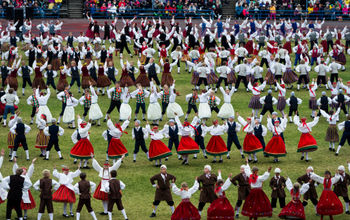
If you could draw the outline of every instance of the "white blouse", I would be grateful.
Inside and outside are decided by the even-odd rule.
[[[195,180],[194,184],[190,189],[186,190],[182,190],[177,187],[175,183],[172,183],[172,190],[175,195],[181,196],[182,199],[190,199],[192,195],[193,194],[198,190],[199,186],[199,184],[197,180]]]

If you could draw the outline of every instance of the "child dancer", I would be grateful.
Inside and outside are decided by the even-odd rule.
[[[37,126],[39,131],[38,132],[36,139],[36,143],[35,147],[40,149],[41,151],[40,157],[45,157],[46,155],[46,150],[48,142],[48,137],[45,135],[44,130],[46,128],[47,124],[47,119],[46,115],[42,114],[38,120],[37,121]],[[39,117],[38,115],[37,117]]]
[[[156,86],[153,81],[150,82],[150,86],[151,92],[149,98],[150,100],[149,105],[147,111],[147,119],[154,122],[153,123],[154,125],[158,125],[160,119],[161,121],[162,119],[162,110],[158,102],[159,97],[159,93],[157,93],[157,89]]]
[[[123,134],[127,134],[127,132],[123,131],[128,127],[129,123],[129,120],[126,120],[121,126],[119,123],[113,124],[112,120],[108,116],[107,126],[109,130],[110,139],[108,149],[108,158],[111,159],[115,159],[119,158],[123,156],[127,156],[128,152],[124,145],[121,141],[120,139]]]
[[[225,121],[223,125],[218,125],[218,120],[214,120],[212,126],[208,127],[204,127],[204,131],[203,136],[204,138],[205,134],[209,132],[212,137],[210,139],[206,147],[206,153],[210,155],[214,156],[212,163],[216,163],[216,156],[220,156],[219,163],[223,162],[222,154],[223,155],[227,154],[227,148],[226,144],[221,137],[225,132],[226,131],[228,126],[227,125]]]
[[[284,188],[286,187],[286,180],[283,176],[279,175],[281,174],[281,170],[280,168],[276,168],[274,172],[275,174],[275,176],[271,178],[270,182],[269,184],[272,190],[271,197],[271,205],[272,209],[276,208],[277,203],[277,199],[279,200],[280,208],[284,208],[285,206],[285,198],[286,196]]]
[[[329,150],[335,152],[335,143],[338,142],[339,142],[339,138],[338,131],[336,125],[339,115],[341,108],[339,107],[335,113],[332,109],[329,113],[329,114],[324,111],[321,108],[320,111],[321,115],[325,118],[329,124],[329,126],[327,129],[326,135],[325,137],[325,141],[329,142]]]
[[[225,91],[222,86],[221,88],[220,86],[220,90],[223,95],[224,99],[224,104],[222,105],[218,114],[217,117],[224,119],[228,119],[229,117],[233,115],[234,117],[234,110],[232,105],[231,102],[232,95],[233,95],[235,91],[234,87],[233,89],[232,87],[230,91],[227,87]]]
[[[146,146],[145,141],[148,137],[148,132],[146,128],[143,128],[140,126],[141,124],[139,120],[136,120],[134,123],[135,127],[132,130],[132,139],[136,140],[135,141],[135,146],[133,154],[133,160],[134,164],[136,161],[136,157],[140,147],[144,153],[146,153],[148,160],[149,158],[149,153]]]
[[[281,123],[279,120],[275,120],[273,124],[271,117],[268,116],[267,123],[267,128],[272,132],[273,136],[266,146],[264,150],[264,154],[269,156],[273,156],[274,158],[274,162],[279,162],[278,157],[283,157],[285,156],[287,152],[286,153],[285,143],[281,135],[284,131],[286,129],[287,123],[288,120],[286,116],[281,120]]]

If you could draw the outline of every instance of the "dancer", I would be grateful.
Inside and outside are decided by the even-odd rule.
[[[120,112],[120,108],[121,104],[122,95],[125,94],[125,89],[121,88],[119,82],[116,82],[115,85],[115,87],[108,90],[107,91],[108,98],[112,99],[111,100],[110,104],[105,117],[104,122],[108,121],[107,120],[108,115],[110,115],[112,111],[116,108],[118,112]]]
[[[294,92],[291,92],[291,96],[286,101],[286,103],[289,107],[289,111],[288,115],[289,119],[289,123],[293,123],[292,117],[293,113],[296,115],[298,115],[298,107],[302,102],[302,100],[301,99],[296,97]]]
[[[114,159],[112,160],[119,158],[123,156],[127,156],[128,152],[124,145],[121,141],[120,139],[123,134],[129,134],[124,130],[128,127],[129,123],[129,120],[124,121],[124,122],[121,126],[119,123],[113,124],[112,120],[108,117],[107,125],[110,137],[107,153],[108,153],[108,159]]]
[[[275,174],[275,176],[271,178],[270,182],[269,184],[272,190],[271,197],[271,205],[272,209],[276,208],[277,200],[278,199],[279,200],[280,208],[282,208],[282,210],[285,206],[285,201],[286,193],[285,195],[286,180],[283,176],[279,175],[281,174],[281,170],[280,168],[276,168],[274,172]]]
[[[16,135],[14,141],[14,146],[10,161],[12,162],[15,157],[17,157],[17,150],[20,145],[22,145],[22,146],[25,151],[26,156],[26,160],[29,161],[29,152],[26,137],[25,135],[29,133],[31,129],[31,127],[23,123],[22,119],[21,117],[17,117],[16,124],[14,125],[10,128],[10,132],[14,135]]]
[[[186,113],[185,119],[186,121],[193,108],[193,110],[196,116],[198,116],[198,111],[196,103],[199,102],[198,91],[196,89],[192,89],[192,93],[186,95],[186,101],[188,104],[187,112]]]
[[[269,156],[273,156],[274,158],[274,162],[279,162],[278,157],[282,157],[286,156],[286,150],[285,143],[282,137],[283,133],[287,126],[287,122],[288,120],[286,116],[280,121],[275,119],[273,123],[272,120],[268,115],[267,124],[267,128],[272,132],[273,136],[266,146],[264,150],[264,154]]]
[[[27,104],[32,106],[32,108],[31,119],[30,124],[33,124],[34,120],[34,116],[36,115],[37,111],[38,107],[39,109],[39,104],[36,94],[36,89],[33,89],[33,94],[27,98],[26,103],[27,101]]]
[[[338,124],[338,128],[340,131],[344,129],[344,131],[343,133],[340,141],[336,152],[335,154],[336,156],[339,155],[340,150],[343,145],[344,147],[345,142],[348,141],[349,146],[350,144],[350,116],[347,116],[347,120],[342,122]]]
[[[221,107],[219,112],[217,115],[217,117],[224,119],[228,119],[230,116],[234,116],[234,110],[232,105],[231,102],[232,95],[233,95],[235,91],[234,87],[233,89],[232,87],[230,91],[227,87],[225,91],[221,86],[220,89],[220,90],[223,95],[224,99],[224,103]]]
[[[339,181],[335,184],[334,185],[334,192],[338,197],[343,197],[345,204],[345,214],[350,215],[349,206],[348,187],[347,183],[350,179],[350,175],[349,174],[345,172],[345,167],[342,165],[341,164],[338,168],[336,176],[338,176],[340,177]],[[348,166],[349,168],[349,164],[348,162]]]
[[[78,105],[79,101],[75,98],[74,98],[72,93],[70,91],[68,92],[63,91],[65,92],[59,96],[58,97],[59,100],[63,100],[65,101],[62,101],[66,103],[66,107],[65,105],[64,110],[62,118],[63,123],[69,124],[68,128],[73,129],[75,129],[75,110],[74,108]]]
[[[61,160],[63,160],[63,157],[61,151],[60,152],[59,141],[58,136],[62,136],[64,133],[64,129],[57,125],[57,122],[55,118],[52,118],[51,121],[52,125],[48,126],[45,127],[43,131],[44,133],[48,138],[49,139],[46,150],[46,154],[44,158],[44,160],[49,160],[50,151],[54,145],[54,147],[57,152],[60,159]]]
[[[161,94],[157,93],[157,89],[155,85],[153,79],[150,83],[150,90],[151,90],[149,98],[149,105],[147,111],[147,119],[154,122],[153,123],[154,125],[158,125],[159,124],[159,120],[162,120],[163,114],[162,115],[162,110],[158,102],[159,97],[160,99],[160,95]],[[162,100],[162,106],[164,109],[164,96],[168,97],[166,98],[169,102],[169,90],[167,95],[165,90],[167,86],[165,86],[164,89],[164,94]],[[165,109],[164,112],[165,114]]]
[[[90,94],[86,89],[84,96],[83,96],[79,99],[80,105],[81,103],[84,107],[84,109],[83,120],[84,120],[87,114],[87,111],[89,111],[89,120],[96,122],[97,120],[97,126],[100,126],[100,119],[104,117],[103,116],[102,112],[98,103],[98,96],[96,93],[94,88],[93,87],[91,82],[89,82],[90,86]]]
[[[216,198],[217,200],[217,196],[215,193],[214,187],[218,179],[216,175],[212,173],[212,169],[210,165],[205,165],[204,168],[203,174],[197,178],[197,180],[200,186],[201,191],[199,200],[198,209],[200,215],[206,203],[212,203]]]
[[[248,107],[252,109],[252,113],[256,118],[258,115],[258,110],[262,108],[262,106],[259,100],[260,100],[260,95],[262,90],[265,88],[266,84],[266,80],[265,79],[264,83],[259,86],[258,83],[256,83],[253,85],[252,85],[250,80],[248,84],[248,89],[251,90],[253,95],[249,103],[249,105]]]
[[[40,119],[41,115],[45,115],[48,122],[50,122],[52,118],[52,115],[48,107],[47,108],[47,103],[50,97],[51,93],[49,88],[47,88],[47,92],[46,96],[44,92],[39,92],[39,88],[36,89],[36,93],[35,95],[37,100],[39,104],[39,106],[37,111],[36,120],[37,125],[39,121],[38,120]]]
[[[148,137],[148,133],[147,129],[140,126],[141,124],[139,120],[136,120],[134,123],[135,127],[132,130],[132,139],[136,140],[135,141],[135,145],[133,155],[133,160],[134,164],[136,161],[136,157],[140,147],[141,147],[142,150],[146,155],[149,160],[149,153],[146,146],[145,141]]]
[[[181,107],[177,102],[176,104],[176,98],[177,94],[175,88],[175,80],[174,80],[172,85],[170,88],[169,101],[169,105],[168,105],[166,110],[168,119],[174,119],[175,117],[175,112],[178,117],[183,117],[184,115],[183,111]]]
[[[45,157],[46,155],[46,150],[48,143],[48,137],[45,135],[44,130],[46,128],[47,124],[47,119],[46,115],[42,114],[40,117],[39,122],[38,120],[37,126],[39,131],[38,131],[36,139],[36,143],[35,148],[39,148],[41,150],[40,157]]]
[[[320,112],[323,117],[326,118],[326,119],[329,124],[329,128],[328,126],[326,134],[325,138],[325,141],[329,142],[329,150],[335,152],[335,143],[338,142],[339,142],[339,138],[338,131],[336,125],[339,115],[341,108],[339,107],[335,113],[332,109],[329,113],[329,114],[324,111],[325,110],[320,109]]]
[[[130,96],[133,98],[136,98],[136,105],[135,116],[135,120],[137,120],[137,116],[141,107],[142,110],[142,117],[143,121],[146,121],[145,116],[146,112],[145,99],[146,98],[150,95],[150,92],[142,88],[141,84],[136,84],[136,87],[137,89],[131,93],[130,92]]]
[[[234,143],[236,147],[240,152],[242,158],[246,158],[245,157],[243,153],[243,150],[238,139],[237,132],[239,132],[242,126],[240,125],[242,124],[237,123],[234,121],[235,117],[236,116],[232,115],[228,118],[227,123],[227,148],[228,150],[227,155],[227,159],[230,159],[230,154],[232,143]]]

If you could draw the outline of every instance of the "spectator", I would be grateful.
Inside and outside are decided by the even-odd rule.
[[[272,4],[269,10],[270,10],[270,20],[275,19],[276,19],[276,8],[274,4]]]

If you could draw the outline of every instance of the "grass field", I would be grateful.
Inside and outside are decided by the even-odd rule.
[[[297,177],[303,175],[307,166],[312,165],[316,173],[322,175],[325,170],[330,170],[333,175],[339,165],[346,165],[346,161],[350,159],[350,150],[347,145],[342,148],[339,156],[335,157],[333,152],[328,151],[328,144],[324,140],[328,124],[325,119],[321,118],[319,123],[313,129],[312,133],[318,143],[318,150],[310,154],[312,159],[309,163],[300,160],[300,154],[296,152],[300,134],[295,125],[288,123],[287,129],[284,133],[288,155],[281,159],[279,164],[273,164],[271,158],[263,158],[262,152],[258,154],[259,163],[257,165],[263,173],[269,166],[282,168],[282,176],[289,176],[294,183]],[[128,135],[123,135],[122,140],[129,152],[129,156],[125,158],[124,162],[118,171],[118,177],[127,185],[122,198],[129,219],[136,220],[148,219],[152,211],[152,204],[155,190],[150,183],[149,178],[159,172],[159,168],[154,167],[154,163],[148,161],[145,154],[141,151],[138,155],[137,163],[132,163],[132,154],[134,147],[134,142],[131,138],[131,130],[133,122],[127,130]],[[49,162],[38,158],[35,167],[35,171],[32,179],[33,183],[41,178],[41,170],[46,169],[52,170],[54,166],[68,165],[74,171],[77,166],[73,164],[73,160],[68,154],[73,145],[70,137],[74,130],[68,129],[67,125],[61,124],[65,131],[64,136],[60,138],[60,146],[65,160],[59,160],[56,152],[52,149]],[[181,182],[185,181],[192,185],[196,176],[202,175],[203,165],[211,162],[211,156],[207,160],[200,154],[197,160],[190,159],[190,166],[181,166],[173,149],[173,156],[165,163],[168,168],[168,172],[176,176],[178,187]],[[188,109],[185,100],[185,95],[191,92],[192,87],[190,83],[191,75],[185,71],[183,62],[181,74],[176,74],[176,67],[172,74],[176,80],[176,88],[181,95],[177,97],[177,101],[182,107],[184,112]],[[90,138],[95,150],[95,156],[101,165],[104,161],[107,143],[102,137],[102,133],[106,128],[106,123],[102,123],[102,127],[92,126]],[[233,147],[230,160],[224,159],[224,163],[211,165],[215,174],[218,169],[222,169],[223,179],[231,173],[238,174],[240,165],[244,163],[237,149]],[[242,84],[239,91],[233,95],[232,101],[235,111],[244,117],[251,114],[251,110],[247,107],[252,93],[246,93]],[[3,176],[12,175],[12,163],[8,162],[7,140],[8,128],[0,127],[0,146],[6,149],[6,156],[1,172]],[[20,104],[21,116],[28,125],[30,121],[31,107],[26,104],[26,99],[31,93],[31,89],[27,88],[25,96],[20,96]],[[306,90],[297,91],[294,86],[295,95],[304,100],[299,110],[301,116],[309,117],[311,112],[308,108],[308,94]],[[27,141],[29,145],[31,159],[39,155],[39,150],[34,148],[37,130],[33,124],[32,130],[27,136]],[[54,117],[58,118],[61,108],[61,104],[53,91],[48,105]],[[157,219],[162,220],[170,219],[170,209],[165,203],[161,203],[157,211]],[[237,199],[237,187],[231,186],[226,193],[233,207]],[[29,219],[36,219],[39,202],[39,193],[32,189],[33,195],[37,203],[37,208],[29,211]],[[25,161],[25,152],[21,148],[18,152],[18,166],[29,166],[30,162]],[[96,170],[82,170],[87,173],[88,179],[98,184],[100,180]],[[99,96],[99,104],[104,114],[106,112],[110,101],[106,96]],[[314,208],[310,202],[306,209],[306,218],[311,220],[320,218],[315,216]],[[62,204],[54,203],[55,219],[62,219]],[[92,199],[92,205],[96,213],[102,211],[102,202]],[[1,204],[0,209],[0,219],[5,219],[5,204]],[[199,196],[199,191],[191,199],[192,203],[197,207]],[[339,74],[345,80],[350,80],[350,76],[347,70]],[[123,219],[122,214],[115,209],[113,219]],[[91,219],[85,208],[81,214],[82,219]],[[74,85],[72,92],[77,99],[81,96]],[[274,211],[272,219],[276,219],[281,209],[277,207]],[[83,115],[83,107],[79,105],[76,109],[76,114]],[[271,191],[266,181],[264,189],[269,198]],[[118,119],[118,112],[114,110],[111,116],[114,121]],[[350,219],[346,214],[334,217],[336,219]],[[242,145],[245,133],[239,132],[239,139]],[[174,196],[175,205],[180,204],[181,198]],[[115,63],[120,71],[119,58],[114,57]],[[202,217],[206,220],[206,211],[209,205],[205,206]],[[325,88],[323,87],[317,91],[318,98]],[[318,186],[317,189],[320,197],[323,186]],[[19,86],[18,93],[20,94],[22,81],[19,77]],[[130,104],[133,109],[135,108],[135,100],[131,100]],[[268,142],[271,136],[269,132],[264,140]],[[341,113],[340,121],[345,120],[345,115]],[[311,77],[316,77],[315,71],[311,71]],[[98,219],[107,219],[107,216],[98,216]],[[211,135],[207,135],[205,139],[206,144]],[[290,202],[290,196],[288,192],[286,201]],[[130,58],[124,53],[124,60]],[[48,215],[44,214],[43,219],[48,219]],[[290,95],[291,90],[287,90],[287,96]],[[272,92],[277,99],[278,93]],[[266,125],[266,116],[262,123]],[[166,122],[162,121],[161,127]],[[267,94],[267,88],[263,94]],[[216,94],[221,98],[222,94]],[[192,112],[190,119],[194,116]],[[346,69],[350,69],[349,64]],[[330,96],[330,91],[326,92]],[[226,140],[226,135],[222,137]],[[74,182],[78,181],[78,177]],[[75,203],[74,212],[76,207]]]

